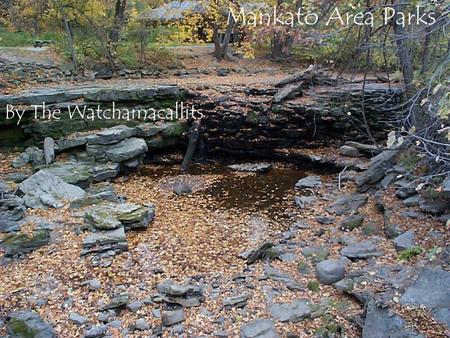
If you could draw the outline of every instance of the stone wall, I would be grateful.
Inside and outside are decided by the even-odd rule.
[[[246,96],[240,96],[236,93],[232,93],[202,107],[208,112],[204,124],[205,133],[204,140],[208,150],[240,150],[268,150],[276,148],[321,146],[348,140],[368,142],[367,131],[365,126],[363,112],[370,128],[370,132],[375,139],[384,140],[389,129],[387,121],[392,119],[399,113],[401,100],[401,91],[394,89],[390,89],[382,85],[368,85],[363,94],[361,86],[353,85],[348,85],[337,88],[327,87],[315,88],[304,93],[303,97],[291,99],[277,105],[271,105],[270,99],[275,91],[270,90],[247,92]]]
[[[362,85],[353,85],[315,87],[304,92],[302,96],[288,99],[279,104],[272,105],[271,100],[277,89],[269,87],[261,88],[244,88],[234,87],[229,91],[218,90],[206,98],[200,90],[190,89],[190,92],[178,86],[145,86],[113,87],[95,86],[66,89],[42,89],[29,91],[13,96],[0,96],[0,128],[12,128],[16,121],[6,121],[1,109],[8,104],[40,104],[45,100],[50,110],[63,106],[63,119],[50,121],[34,120],[34,111],[30,108],[21,124],[21,131],[27,136],[29,141],[40,142],[48,136],[57,140],[75,132],[93,130],[120,125],[135,126],[143,122],[142,120],[121,121],[109,120],[84,120],[80,118],[67,119],[67,103],[86,105],[94,108],[100,103],[104,109],[114,101],[119,107],[131,109],[166,107],[173,108],[177,101],[184,101],[189,105],[193,105],[204,113],[202,143],[206,152],[221,151],[268,151],[279,148],[324,146],[349,140],[368,142],[368,137],[364,119],[369,124],[371,134],[375,139],[384,140],[390,127],[386,122],[399,114],[401,99],[401,92],[381,84],[367,84],[363,96]],[[185,133],[174,133],[178,136],[161,139],[152,136],[147,141],[150,149],[160,149],[169,148],[176,144],[186,144]],[[5,142],[6,133],[0,136],[0,144]]]
[[[98,85],[94,86],[86,86],[79,88],[45,88],[27,91],[14,95],[0,96],[0,130],[14,130],[14,133],[0,133],[0,145],[7,145],[15,142],[18,135],[26,143],[41,143],[45,137],[50,137],[56,140],[62,139],[73,133],[90,131],[120,125],[135,126],[143,122],[143,117],[139,119],[125,119],[113,120],[94,118],[89,118],[89,109],[97,110],[100,105],[101,110],[112,109],[113,100],[117,109],[161,109],[174,107],[178,101],[182,101],[188,95],[185,90],[177,86],[162,85],[158,86],[125,86],[118,88]],[[14,105],[18,109],[27,109],[18,126],[18,119],[6,119],[6,108],[7,104]],[[61,111],[57,119],[42,115],[43,110],[41,106],[44,101],[46,109],[53,112],[59,110]],[[83,112],[84,119],[78,111]],[[79,110],[73,114],[77,106]],[[36,119],[36,109],[39,115]],[[82,111],[86,107],[86,112]]]

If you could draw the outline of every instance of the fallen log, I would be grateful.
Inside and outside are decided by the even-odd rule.
[[[301,83],[294,83],[286,85],[286,86],[279,89],[272,99],[272,103],[279,103],[284,100],[284,99],[302,95],[303,83],[304,82],[299,82]]]
[[[378,145],[372,145],[364,144],[357,142],[352,141],[348,141],[344,143],[346,144],[344,145],[349,146],[359,150],[359,151],[373,155],[379,154],[383,150],[382,148],[377,146]]]
[[[279,87],[283,87],[291,83],[304,82],[304,88],[307,88],[318,85],[333,85],[336,81],[332,78],[316,65],[311,65],[305,70],[291,76],[279,82],[274,86]]]

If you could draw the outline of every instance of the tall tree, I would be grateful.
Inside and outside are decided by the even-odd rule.
[[[115,44],[119,41],[120,33],[125,22],[125,20],[126,16],[125,16],[127,1],[125,0],[116,0],[115,8],[114,21],[112,29],[110,33],[110,41],[114,44]]]
[[[397,47],[397,53],[401,67],[402,72],[406,91],[408,95],[411,95],[415,90],[413,82],[414,78],[414,74],[413,65],[411,57],[411,52],[408,43],[409,37],[402,22],[401,13],[404,13],[407,5],[405,2],[397,4],[393,4],[396,14],[393,19],[392,23],[394,31],[394,36]]]
[[[66,32],[67,36],[68,43],[71,56],[72,63],[75,70],[78,70],[78,66],[75,49],[73,39],[73,34],[71,26],[67,16],[66,10],[59,0],[54,0],[56,6],[62,18],[64,28]]]

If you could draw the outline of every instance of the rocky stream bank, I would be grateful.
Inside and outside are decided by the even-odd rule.
[[[364,146],[363,118],[374,127],[372,133],[378,139],[384,138],[389,120],[394,116],[400,100],[398,91],[374,84],[363,91],[353,83],[337,88],[318,84],[313,88],[302,88],[279,103],[273,98],[280,94],[279,86],[227,89],[219,86],[183,88],[177,85],[116,88],[104,87],[45,89],[0,98],[0,102],[27,105],[44,101],[51,105],[110,103],[114,100],[125,106],[155,105],[166,108],[182,98],[205,112],[194,164],[184,173],[178,169],[187,145],[192,121],[185,120],[91,125],[85,121],[58,120],[45,122],[28,118],[19,128],[22,140],[31,144],[24,152],[3,156],[0,174],[0,246],[3,253],[0,264],[0,333],[12,337],[267,337],[446,337],[450,323],[449,220],[450,180],[443,180],[439,189],[428,189],[409,168],[410,155],[401,140],[383,149]],[[5,131],[15,124],[3,119],[0,124]],[[216,162],[211,159],[218,153],[228,156]],[[367,106],[361,109],[361,95]]]

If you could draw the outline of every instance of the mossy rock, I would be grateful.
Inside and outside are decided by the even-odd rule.
[[[247,112],[246,123],[253,125],[258,125],[259,123],[259,115],[258,113],[254,111]]]
[[[11,337],[32,338],[37,337],[39,331],[29,328],[27,325],[26,321],[22,320],[19,320],[13,319],[8,323],[9,333]]]
[[[168,137],[181,137],[184,133],[188,131],[188,125],[187,121],[183,120],[182,121],[178,121],[170,123],[168,123],[166,128],[162,131],[161,135]]]
[[[360,215],[353,215],[346,217],[342,220],[341,225],[341,229],[345,230],[349,230],[351,231],[361,226],[364,220],[364,218]]]
[[[302,249],[302,253],[306,258],[314,263],[319,263],[324,260],[328,258],[329,254],[329,252],[326,248],[318,247],[307,247]]]
[[[50,240],[50,234],[48,229],[38,229],[33,231],[33,235],[31,237],[25,234],[20,233],[18,234],[10,234],[5,237],[2,242],[2,245],[5,249],[5,256],[13,256],[28,253],[33,251],[43,246],[48,244]]]
[[[123,225],[124,227],[133,229],[140,228],[146,228],[153,219],[155,212],[153,206],[142,206],[134,204],[125,204],[127,203],[119,204],[112,203],[110,204],[105,204],[96,206],[86,212],[85,217],[86,222],[98,229],[111,230],[116,229]]]
[[[42,319],[37,312],[31,311],[21,311],[19,312],[15,312],[10,315],[10,319],[7,325],[7,329],[8,337],[15,338],[55,338],[56,336],[55,332],[51,325]]]

